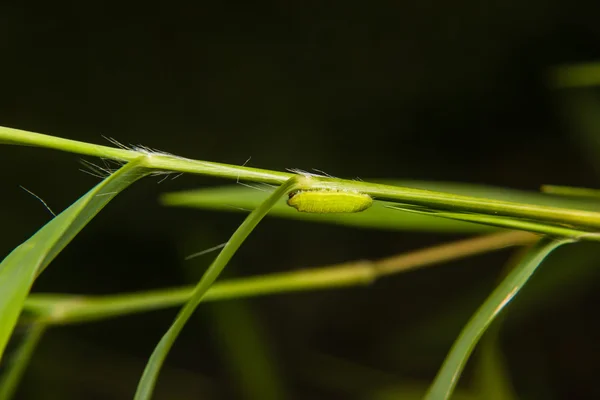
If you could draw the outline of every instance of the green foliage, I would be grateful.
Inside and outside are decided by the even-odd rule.
[[[462,188],[455,191],[409,184],[403,186],[348,180],[305,174],[294,174],[187,159],[143,148],[112,148],[7,128],[0,128],[0,143],[43,147],[116,160],[125,164],[41,229],[30,239],[14,250],[0,265],[0,354],[4,349],[24,306],[26,298],[35,279],[90,220],[116,195],[138,179],[152,173],[183,172],[280,186],[263,192],[245,188],[220,188],[188,193],[167,194],[162,199],[166,205],[220,209],[242,208],[253,210],[236,231],[194,288],[182,288],[177,291],[127,295],[96,301],[80,300],[57,295],[31,297],[27,307],[33,314],[33,322],[44,328],[46,324],[91,320],[185,303],[180,312],[151,355],[138,386],[135,399],[148,399],[152,395],[160,369],[177,337],[201,301],[287,291],[332,287],[371,282],[375,277],[403,271],[397,267],[355,268],[315,271],[271,277],[256,277],[254,281],[238,283],[210,291],[212,285],[249,234],[268,213],[285,218],[307,218],[313,221],[335,223],[378,229],[396,229],[453,232],[483,232],[506,228],[550,235],[555,239],[543,237],[508,275],[478,310],[463,330],[428,393],[428,399],[449,398],[473,349],[493,320],[524,285],[545,257],[561,244],[577,240],[597,241],[600,224],[600,207],[594,202],[520,193],[514,196],[495,196],[489,188]],[[363,213],[348,215],[319,215],[299,213],[284,204],[284,197],[293,190],[348,190],[367,194],[375,198],[375,204]],[[12,365],[2,388],[8,397],[12,392],[35,345],[42,335],[43,329],[27,341],[17,362]],[[415,264],[430,265],[431,259],[422,255]],[[262,384],[251,389],[256,392],[274,390]],[[524,244],[531,236],[524,241],[515,240],[506,245]],[[495,249],[499,243],[490,241],[488,250]],[[445,257],[457,257],[450,252]]]
[[[522,260],[503,280],[476,312],[465,327],[456,341],[425,398],[429,400],[450,398],[470,355],[481,337],[500,312],[505,308],[533,274],[544,259],[556,248],[571,241],[566,239],[556,240],[543,238],[531,248]]]
[[[3,318],[0,322],[0,355],[3,352],[23,306],[26,297],[35,279],[94,216],[117,194],[148,172],[142,163],[143,157],[131,162],[102,182],[72,205],[53,219],[28,240],[18,247],[0,263],[0,314]]]

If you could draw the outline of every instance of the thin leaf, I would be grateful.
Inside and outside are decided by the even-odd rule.
[[[424,208],[425,207],[416,207],[408,205],[400,206],[388,206],[393,209],[423,215],[432,215],[443,218],[453,220],[473,222],[486,225],[499,227],[526,231],[575,239],[586,239],[596,241],[600,241],[600,233],[574,229],[557,225],[521,219],[479,214],[449,212]]]
[[[152,354],[147,364],[136,391],[135,400],[150,399],[154,389],[159,372],[169,351],[182,329],[204,297],[210,287],[218,277],[224,268],[247,237],[280,198],[290,191],[296,189],[303,180],[299,177],[293,177],[282,185],[244,220],[240,227],[236,230],[219,255],[204,274],[194,289],[190,298],[184,306],[169,329],[161,339]]]
[[[0,314],[2,318],[0,322],[0,354],[2,354],[16,323],[26,297],[35,279],[91,219],[118,193],[149,172],[142,164],[143,156],[140,160],[129,163],[108,178],[103,181],[72,205],[53,219],[28,240],[12,251],[0,264]]]
[[[507,276],[480,307],[467,324],[454,344],[436,377],[425,398],[427,400],[449,399],[452,394],[469,357],[482,335],[498,315],[525,284],[545,258],[558,247],[572,241],[566,239],[558,240],[543,238],[534,245],[521,261]]]
[[[286,199],[281,199],[268,215],[281,218],[304,220],[313,222],[337,224],[362,228],[410,231],[473,233],[478,232],[490,232],[496,230],[493,226],[470,223],[466,221],[450,221],[424,214],[420,215],[405,211],[392,211],[387,208],[398,204],[382,201],[375,201],[372,207],[363,212],[352,214],[319,214],[301,213],[286,205]],[[239,185],[228,185],[214,188],[166,193],[161,196],[161,202],[166,206],[185,207],[233,212],[248,212],[254,209],[268,196],[272,188],[261,186],[250,188]],[[561,207],[591,211],[600,211],[600,203],[596,202],[570,199],[532,192],[527,192],[487,186],[444,182],[402,181],[390,181],[382,183],[427,190],[435,190],[453,194],[477,197],[484,199],[529,203],[542,206]]]
[[[423,216],[405,212],[395,212],[385,207],[388,203],[380,201],[374,202],[373,206],[363,212],[351,214],[321,214],[301,213],[286,204],[285,198],[277,202],[270,212],[269,216],[291,219],[304,220],[314,222],[336,224],[361,228],[392,230],[427,231],[442,232],[490,232],[497,229],[480,225],[461,222],[449,221],[429,216]],[[270,191],[256,190],[238,185],[206,189],[171,193],[161,195],[161,202],[166,206],[186,207],[233,212],[250,212],[269,196]]]

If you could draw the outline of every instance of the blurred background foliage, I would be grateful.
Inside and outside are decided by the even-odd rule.
[[[321,4],[280,1],[145,4],[141,6],[101,3],[62,4],[50,2],[0,5],[1,78],[0,125],[107,145],[101,135],[197,159],[247,165],[271,169],[315,168],[340,177],[453,181],[535,190],[544,183],[597,187],[600,170],[600,100],[594,88],[554,89],[547,78],[552,66],[600,60],[600,2],[536,1],[395,2],[334,1]],[[460,329],[493,288],[511,253],[503,251],[383,279],[369,287],[292,294],[202,305],[172,351],[157,388],[156,399],[221,399],[418,398],[430,383]],[[118,197],[73,241],[36,283],[34,291],[104,294],[178,285],[194,281],[212,259],[211,255],[185,262],[184,256],[226,241],[245,215],[161,207],[156,200],[161,192],[223,184],[214,179],[185,175],[176,180],[146,179]],[[555,252],[508,311],[496,343],[519,399],[600,398],[596,375],[600,332],[597,319],[600,249],[596,244],[578,244]],[[50,329],[39,345],[17,399],[130,399],[147,358],[177,311],[173,309],[81,325]],[[378,231],[269,218],[252,234],[223,275],[237,277],[386,256],[466,236],[447,234]],[[37,193],[56,211],[62,211],[98,181],[80,171],[79,156],[40,149],[2,146],[0,150],[2,193],[0,254],[6,255],[48,220],[47,211],[18,185]],[[481,371],[475,353],[455,398],[469,398]]]

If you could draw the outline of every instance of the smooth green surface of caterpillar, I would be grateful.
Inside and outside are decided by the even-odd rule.
[[[372,198],[368,194],[352,191],[320,190],[301,190],[289,193],[288,205],[295,208],[300,212],[315,213],[354,213],[363,211],[370,207],[373,202]]]

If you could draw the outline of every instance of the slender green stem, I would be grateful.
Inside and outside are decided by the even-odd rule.
[[[207,292],[203,301],[215,301],[309,290],[328,289],[370,284],[379,277],[387,276],[508,247],[530,244],[538,240],[538,236],[524,232],[513,231],[498,233],[460,240],[373,261],[357,261],[338,265],[231,280],[215,283]],[[102,296],[93,296],[50,294],[31,294],[25,303],[25,310],[34,315],[34,320],[40,320],[48,324],[70,324],[97,320],[180,305],[189,300],[194,286],[185,287],[164,289],[145,292]]]
[[[125,161],[131,161],[137,159],[142,155],[149,156],[145,164],[154,169],[206,175],[218,177],[248,180],[277,184],[282,183],[296,174],[271,171],[261,169],[194,160],[159,152],[153,152],[138,148],[131,149],[117,148],[93,144],[5,127],[0,127],[0,143],[49,148],[57,150],[90,156]]]
[[[422,210],[416,208],[397,206],[390,206],[390,208],[422,215],[429,215],[454,220],[477,223],[505,228],[514,229],[554,236],[572,238],[572,239],[581,240],[585,239],[595,241],[600,241],[600,233],[574,229],[567,227],[515,218],[488,215],[464,213],[448,212],[432,210]]]
[[[217,258],[210,266],[192,292],[189,300],[184,306],[169,329],[162,338],[155,349],[148,362],[138,386],[134,399],[136,400],[149,399],[153,392],[159,372],[168,352],[186,323],[202,300],[207,291],[222,271],[232,257],[247,237],[280,198],[289,192],[298,188],[304,182],[302,177],[293,177],[282,185],[248,216],[232,236]]]
[[[469,357],[477,343],[488,327],[524,285],[533,274],[545,257],[558,247],[572,241],[567,239],[556,240],[548,238],[543,238],[533,246],[518,266],[511,271],[480,307],[464,328],[449,353],[427,394],[424,400],[435,400],[450,399]]]
[[[307,177],[305,186],[299,188],[354,190],[372,195],[376,198],[439,209],[486,214],[500,216],[530,219],[536,221],[600,229],[600,213],[587,211],[518,203],[418,189],[355,181],[320,177]],[[18,144],[44,147],[81,154],[128,161],[139,157],[141,153],[147,156],[146,165],[153,169],[192,173],[232,179],[281,184],[291,178],[294,174],[209,162],[193,160],[162,153],[136,149],[132,150],[118,149],[70,140],[14,129],[0,127],[0,143]]]

